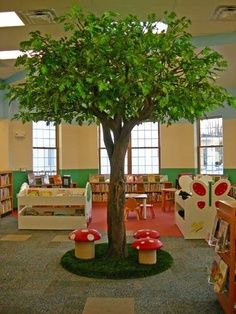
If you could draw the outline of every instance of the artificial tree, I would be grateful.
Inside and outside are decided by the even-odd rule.
[[[65,37],[56,40],[49,35],[43,35],[38,31],[32,32],[29,40],[21,42],[21,50],[27,53],[17,59],[16,66],[24,67],[26,75],[24,83],[7,87],[10,101],[18,99],[19,111],[15,118],[25,121],[52,121],[57,124],[75,122],[79,124],[96,122],[102,125],[105,144],[110,162],[110,182],[107,208],[108,244],[108,256],[115,258],[122,258],[126,256],[126,237],[123,208],[125,199],[124,160],[129,139],[133,127],[145,121],[158,121],[162,123],[170,124],[183,118],[191,122],[202,117],[204,113],[222,105],[226,101],[236,103],[226,90],[215,83],[217,72],[225,69],[226,63],[220,54],[208,48],[197,50],[191,42],[191,35],[186,31],[190,22],[184,17],[179,19],[174,13],[166,13],[161,20],[169,25],[167,31],[157,32],[157,17],[153,14],[148,16],[146,21],[141,21],[137,16],[129,15],[124,18],[113,12],[107,12],[99,16],[90,13],[85,15],[79,7],[73,7],[68,14],[58,19],[65,27]]]

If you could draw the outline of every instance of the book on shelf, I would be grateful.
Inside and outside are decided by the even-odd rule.
[[[148,174],[148,182],[152,183],[159,182],[160,182],[160,176],[158,175],[152,174]]]
[[[49,185],[50,183],[49,176],[50,175],[46,174],[41,176],[42,184],[45,185]]]
[[[219,230],[220,222],[220,218],[217,216],[215,216],[215,217],[212,229],[210,233],[208,233],[206,240],[209,246],[215,246],[217,242],[217,235]]]
[[[222,260],[224,259],[220,259],[217,271],[214,278],[214,290],[216,293],[220,293],[224,291],[227,283],[228,267],[228,265]]]
[[[28,189],[27,194],[31,196],[39,196],[39,191],[35,189]]]
[[[220,219],[219,228],[217,232],[216,233],[216,239],[217,239],[215,247],[215,251],[218,252],[225,252],[229,250],[229,223],[222,219]]]
[[[34,186],[35,184],[35,176],[33,172],[29,172],[31,173],[28,173],[28,180],[29,186]]]
[[[215,284],[218,272],[219,272],[219,266],[221,259],[221,257],[217,254],[215,254],[215,255],[212,262],[211,267],[209,271],[208,283],[213,284]]]
[[[53,178],[55,186],[56,185],[62,185],[62,179],[60,175],[54,175]]]
[[[11,184],[10,183],[10,178],[8,174],[3,174],[5,175],[0,175],[0,186],[3,186]]]
[[[90,183],[99,183],[100,179],[99,181],[99,175],[97,174],[93,174],[89,176],[91,177],[89,179]]]
[[[42,196],[52,196],[52,191],[51,193],[50,189],[46,189],[46,190],[39,191],[39,195]]]
[[[125,176],[126,182],[129,183],[133,183],[134,182],[134,178],[132,174],[129,174]]]
[[[41,186],[42,184],[42,177],[40,176],[35,176],[35,184],[33,185],[37,186]]]

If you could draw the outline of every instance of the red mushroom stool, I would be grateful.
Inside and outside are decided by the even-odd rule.
[[[97,230],[93,229],[80,229],[72,231],[69,235],[69,239],[74,240],[75,242],[75,255],[77,258],[84,259],[93,259],[95,256],[95,246],[94,242],[100,239],[101,235]]]
[[[156,264],[157,260],[157,250],[159,250],[163,245],[161,241],[157,239],[149,238],[143,238],[136,240],[131,246],[137,249],[139,254],[138,255],[139,263],[142,264]]]
[[[146,238],[147,237],[156,239],[160,238],[160,233],[158,231],[150,229],[140,229],[136,231],[133,235],[134,238],[138,239],[142,238]]]

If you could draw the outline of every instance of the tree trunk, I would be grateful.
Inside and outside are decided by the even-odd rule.
[[[110,183],[109,187],[107,219],[108,233],[108,256],[114,258],[123,258],[127,256],[126,239],[126,232],[124,218],[125,187],[124,174],[124,167],[125,151],[124,146],[120,143],[116,143],[112,159],[111,166]]]

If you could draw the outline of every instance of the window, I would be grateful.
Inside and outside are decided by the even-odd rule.
[[[57,173],[57,145],[56,126],[51,123],[47,125],[47,123],[43,121],[33,122],[33,172],[46,172],[49,174],[53,174]]]
[[[200,120],[199,125],[199,161],[200,165],[199,166],[201,174],[223,174],[223,118],[210,118],[208,119],[204,119]]]
[[[152,173],[159,173],[159,124],[151,122],[146,122],[134,127],[131,133],[131,137],[126,156],[125,161],[125,173],[139,174]],[[102,127],[100,125],[100,148],[99,146],[100,154],[100,174],[109,174],[110,170],[110,166],[109,161],[103,139]]]

